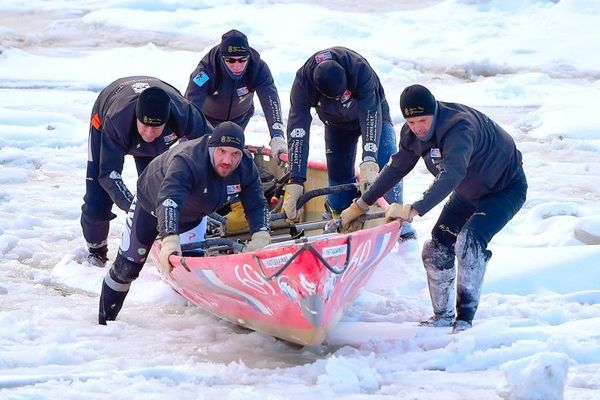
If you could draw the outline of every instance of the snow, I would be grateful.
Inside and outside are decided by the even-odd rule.
[[[396,398],[433,399],[594,399],[600,397],[600,135],[596,115],[600,94],[600,38],[600,2],[596,0],[448,0],[444,1],[324,0],[160,0],[151,2],[126,0],[33,1],[4,0],[0,8],[0,397],[7,399],[160,399],[165,398],[222,399]],[[154,75],[184,90],[189,76],[202,55],[230,28],[243,30],[273,70],[287,120],[289,92],[295,71],[315,51],[333,45],[344,45],[365,55],[383,82],[397,131],[403,120],[396,103],[403,88],[411,83],[425,83],[440,100],[461,102],[486,112],[514,137],[523,155],[530,190],[524,208],[490,243],[491,257],[482,291],[482,300],[472,329],[452,336],[447,328],[421,328],[416,324],[432,312],[419,251],[441,209],[440,205],[414,223],[419,241],[401,244],[381,263],[367,287],[322,346],[299,348],[258,333],[244,331],[188,305],[163,282],[150,262],[134,284],[118,320],[106,326],[97,325],[98,295],[105,272],[76,262],[86,255],[79,220],[84,185],[89,111],[99,91],[114,79],[129,75]],[[405,181],[405,200],[416,201],[432,180],[421,162]],[[267,144],[267,130],[259,105],[248,129],[249,143]],[[111,224],[109,257],[113,260],[124,224],[124,212]],[[310,158],[324,160],[322,126],[315,122]],[[124,178],[132,188],[136,169],[128,158]]]

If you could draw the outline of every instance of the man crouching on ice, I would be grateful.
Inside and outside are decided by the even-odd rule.
[[[215,129],[212,135],[189,141],[178,145],[154,159],[139,177],[137,184],[137,195],[129,209],[126,227],[116,259],[104,279],[99,304],[99,324],[105,325],[107,321],[115,320],[122,306],[132,281],[138,277],[153,243],[157,236],[161,238],[160,267],[163,273],[168,274],[172,268],[168,259],[171,254],[181,255],[179,234],[196,226],[203,217],[217,210],[233,198],[239,195],[249,222],[252,237],[246,248],[249,252],[262,248],[271,243],[268,231],[268,209],[263,193],[258,171],[252,159],[244,150],[244,135],[241,127],[232,122],[224,122]]]
[[[438,327],[453,326],[453,333],[470,328],[478,306],[485,270],[492,253],[487,248],[489,242],[521,208],[526,199],[527,185],[522,163],[522,156],[509,134],[487,116],[472,108],[461,104],[437,101],[428,89],[420,85],[413,85],[406,88],[401,95],[400,106],[406,122],[402,128],[399,152],[392,156],[392,161],[382,172],[373,186],[341,214],[342,227],[350,231],[360,228],[357,218],[368,210],[368,206],[411,171],[422,156],[429,171],[436,177],[421,199],[412,204],[392,204],[386,211],[386,221],[397,219],[409,222],[417,215],[422,216],[447,197],[449,197],[432,231],[432,239],[424,244],[422,254],[434,315],[421,325]]]

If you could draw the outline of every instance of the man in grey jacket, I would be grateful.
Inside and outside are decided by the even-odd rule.
[[[432,239],[425,243],[422,254],[434,315],[421,325],[438,327],[453,326],[453,334],[471,327],[479,302],[481,288],[487,263],[492,254],[487,248],[489,242],[521,208],[526,199],[527,183],[522,164],[522,157],[511,136],[487,116],[472,108],[460,104],[437,101],[428,89],[420,85],[411,85],[404,90],[400,99],[400,106],[407,123],[402,126],[399,152],[393,155],[391,164],[384,169],[373,186],[341,214],[343,228],[350,231],[360,228],[356,220],[378,198],[413,169],[419,159],[423,158],[428,169],[435,177],[433,183],[423,194],[421,199],[412,204],[392,204],[385,213],[387,222],[397,219],[410,222],[417,215],[422,216],[450,195],[432,231]]]

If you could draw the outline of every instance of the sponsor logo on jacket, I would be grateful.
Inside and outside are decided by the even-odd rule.
[[[205,83],[209,81],[209,76],[204,71],[200,71],[193,79],[193,81],[198,87],[202,87]]]
[[[323,61],[332,59],[332,54],[330,51],[326,51],[315,55],[315,61],[318,63],[323,62]]]
[[[241,192],[241,186],[240,184],[236,184],[234,185],[227,185],[226,190],[228,195],[236,194],[237,193]]]
[[[306,131],[302,128],[294,128],[290,134],[291,139],[292,138],[299,139],[303,138],[306,134]]]

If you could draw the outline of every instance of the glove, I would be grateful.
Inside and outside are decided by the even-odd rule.
[[[359,200],[355,199],[350,206],[343,211],[340,216],[341,227],[343,232],[348,233],[354,232],[363,228],[364,222],[357,221],[358,218],[366,213],[369,208],[367,204],[360,200],[364,205],[365,203],[366,208],[358,204]]]
[[[280,153],[288,153],[288,148],[286,140],[282,136],[276,135],[272,137],[269,143],[269,147],[271,148],[271,157],[280,162],[279,157]]]
[[[296,210],[296,206],[297,202],[304,192],[303,186],[299,184],[287,184],[285,189],[285,193],[283,203],[283,208],[287,218],[288,222],[298,222],[301,218],[305,209]]]
[[[242,204],[239,201],[231,204],[231,212],[226,215],[225,233],[229,234],[234,234],[248,229],[248,224]]]
[[[365,193],[368,189],[376,180],[379,174],[379,168],[378,164],[372,161],[367,161],[360,164],[359,169],[359,189],[361,193]]]
[[[245,252],[249,252],[258,250],[263,248],[270,244],[270,235],[268,231],[258,231],[252,234],[251,239],[246,245]]]
[[[401,221],[412,222],[413,217],[419,213],[413,208],[411,204],[406,204],[392,203],[387,209],[385,213],[385,223],[391,222],[399,218]]]
[[[161,241],[161,248],[159,256],[160,266],[162,273],[166,275],[171,272],[172,266],[169,261],[169,256],[173,254],[181,255],[182,254],[179,235],[173,234],[164,237]]]

